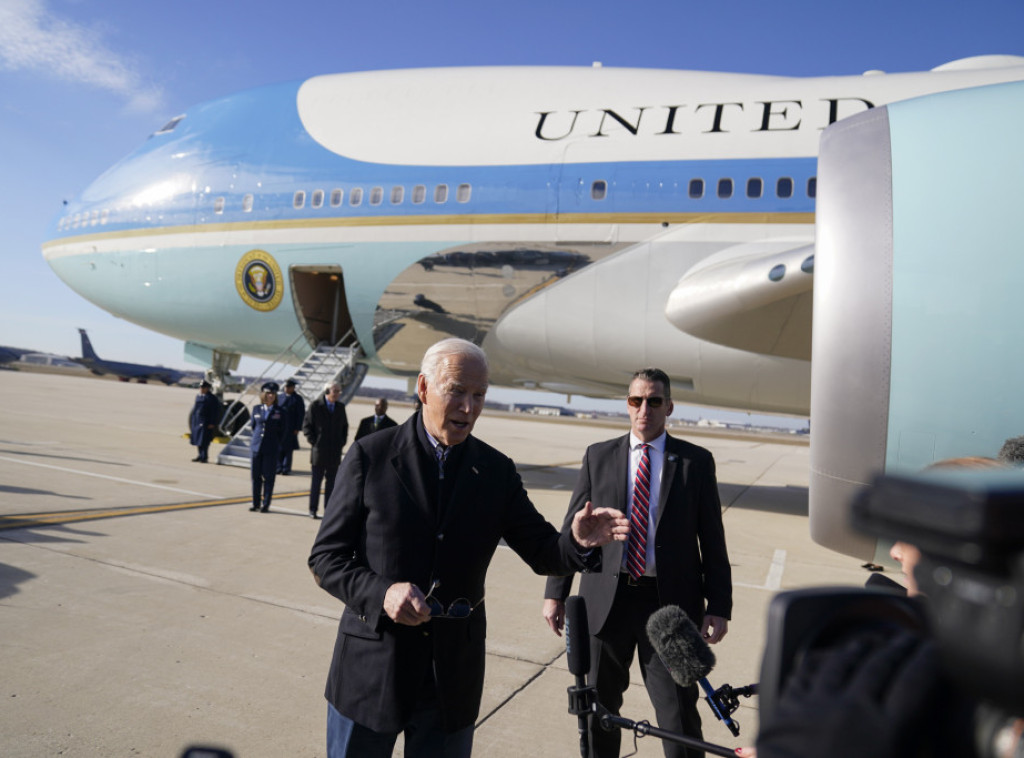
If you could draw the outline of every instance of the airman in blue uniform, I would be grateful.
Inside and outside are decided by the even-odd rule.
[[[289,431],[289,424],[287,414],[276,402],[279,386],[274,382],[267,382],[261,386],[261,403],[254,406],[251,415],[253,431],[250,446],[253,501],[250,511],[268,512],[271,502],[281,448]]]

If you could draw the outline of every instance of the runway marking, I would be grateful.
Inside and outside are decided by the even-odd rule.
[[[35,462],[0,456],[0,460],[18,464],[32,466],[87,476],[118,482],[164,490],[208,498],[217,498],[218,495],[155,484],[113,476]]]
[[[0,531],[19,528],[28,528],[111,518],[217,506],[234,505],[251,502],[251,494],[241,497],[164,505],[142,506],[129,506],[97,510],[62,511],[45,513],[4,515],[0,517]],[[275,500],[296,497],[308,497],[309,492],[275,494]],[[275,511],[308,516],[292,509],[272,507],[271,512]]]
[[[764,584],[760,585],[755,585],[739,582],[734,583],[735,586],[753,589],[763,590],[775,592],[781,589],[782,577],[784,573],[787,551],[783,549],[775,549],[773,556]]]

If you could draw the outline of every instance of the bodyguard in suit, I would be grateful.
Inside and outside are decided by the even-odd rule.
[[[568,574],[600,560],[599,545],[626,538],[629,524],[618,510],[582,508],[562,535],[534,509],[511,459],[470,434],[483,407],[488,381],[487,361],[479,347],[464,340],[449,338],[427,349],[416,386],[422,409],[403,424],[356,440],[345,456],[308,563],[319,586],[345,603],[327,681],[328,718],[327,735],[329,758],[390,756],[399,732],[405,734],[405,756],[469,757],[484,681],[486,618],[484,583],[487,568],[501,539],[539,574]]]
[[[296,382],[290,378],[285,384],[285,395],[279,399],[279,406],[285,411],[289,426],[289,430],[281,446],[277,474],[290,475],[292,468],[293,452],[299,448],[298,434],[303,424],[306,410],[304,398],[296,392]]]
[[[666,420],[673,410],[668,376],[659,369],[644,369],[633,375],[627,398],[631,434],[588,447],[566,517],[567,525],[579,509],[593,505],[627,510],[631,523],[629,541],[611,543],[602,548],[601,570],[581,576],[579,594],[585,598],[591,639],[590,684],[596,687],[600,703],[617,714],[629,679],[629,669],[635,653],[661,728],[701,738],[701,724],[697,709],[697,686],[677,687],[649,642],[644,628],[650,615],[662,605],[679,605],[700,629],[708,643],[717,643],[726,635],[732,604],[732,587],[713,457],[707,450],[666,434]],[[560,635],[564,620],[564,600],[569,594],[573,577],[549,578],[546,588],[543,615],[554,632]],[[590,743],[593,758],[618,758],[620,731],[605,731],[592,722]],[[693,758],[704,753],[665,741],[664,752],[671,758]]]
[[[221,413],[221,407],[217,397],[211,393],[212,385],[204,379],[200,384],[193,408],[190,415],[190,444],[198,448],[196,457],[191,461],[206,463],[208,459],[208,449],[217,431],[217,427]]]
[[[330,500],[341,459],[343,448],[347,440],[348,424],[345,406],[340,400],[341,388],[338,383],[330,383],[325,388],[324,394],[311,403],[306,413],[302,426],[303,433],[311,447],[311,469],[312,473],[309,509],[311,518],[317,518],[320,497],[321,483],[325,481],[324,492],[325,505]]]
[[[276,402],[279,386],[274,382],[268,382],[261,386],[261,403],[254,406],[251,413],[251,422],[253,430],[250,446],[251,459],[252,497],[251,511],[268,512],[271,502],[281,448],[290,429],[286,413]]]
[[[397,425],[395,421],[387,416],[388,402],[386,398],[379,398],[375,404],[375,411],[374,415],[365,417],[361,420],[354,439],[358,440],[367,435],[380,430],[392,427]]]

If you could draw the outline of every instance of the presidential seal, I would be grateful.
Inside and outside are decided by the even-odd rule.
[[[259,311],[268,312],[276,308],[283,298],[282,279],[281,269],[270,254],[262,250],[251,250],[242,257],[236,267],[235,278],[236,288],[243,301],[251,307]]]

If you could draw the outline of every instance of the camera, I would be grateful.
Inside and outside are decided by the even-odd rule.
[[[762,662],[760,697],[762,724],[774,717],[789,676],[809,656],[833,649],[851,637],[886,637],[903,630],[936,640],[943,671],[964,695],[980,705],[975,717],[976,742],[986,756],[998,732],[1024,717],[1024,470],[948,470],[920,474],[879,476],[851,505],[853,527],[873,537],[915,545],[922,554],[914,574],[924,598],[909,598],[898,592],[883,589],[823,588],[780,593],[769,608],[766,648]]]

